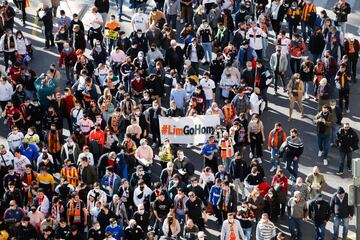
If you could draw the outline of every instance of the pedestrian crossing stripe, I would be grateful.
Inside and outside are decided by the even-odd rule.
[[[39,17],[35,16],[34,21],[34,26],[35,26],[32,31],[32,36],[37,36],[37,33],[36,28],[38,25],[38,18]]]

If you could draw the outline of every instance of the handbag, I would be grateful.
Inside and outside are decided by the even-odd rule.
[[[204,221],[205,224],[208,220],[208,217],[206,212],[204,210],[202,213],[202,217]]]

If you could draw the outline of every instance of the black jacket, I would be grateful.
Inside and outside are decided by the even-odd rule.
[[[339,147],[341,151],[345,151],[345,152],[357,150],[359,148],[358,145],[359,140],[358,137],[357,133],[351,128],[347,131],[346,132],[344,128],[341,128],[337,133],[337,137],[336,142]]]
[[[176,70],[180,71],[184,61],[183,51],[182,51],[180,46],[176,46],[175,50],[171,47],[166,50],[165,55],[165,65],[170,67],[170,69],[178,69]]]
[[[343,4],[337,3],[334,7],[334,12],[336,15],[336,21],[340,23],[347,22],[347,17],[349,13],[350,15],[351,9],[351,7],[349,3],[345,3]],[[344,12],[345,12],[345,14],[341,14]]]
[[[246,177],[248,173],[248,167],[245,161],[241,160],[239,160],[233,159],[230,164],[230,175],[232,179],[236,179],[239,178],[242,183]]]
[[[109,11],[110,5],[109,0],[95,0],[94,7],[95,5],[98,9],[98,12],[101,13],[108,13]]]
[[[308,46],[309,50],[312,54],[321,54],[323,52],[325,45],[325,41],[324,37],[322,33],[318,34],[320,35],[314,34],[310,37]]]
[[[342,201],[340,201],[337,192],[332,198],[330,203],[331,211],[336,217],[342,218],[346,218],[350,216],[353,216],[354,212],[354,206],[349,206],[348,203],[348,195],[346,192]]]
[[[229,201],[228,206],[226,211],[229,212],[237,212],[237,194],[235,190],[231,187],[230,188],[229,197]],[[225,200],[224,191],[224,189],[222,189],[220,193],[220,196],[217,205],[219,209],[223,210],[222,207]]]
[[[309,202],[308,213],[309,217],[316,223],[322,223],[329,220],[331,215],[331,211],[329,202],[325,200],[321,199],[314,199]]]
[[[18,236],[17,237],[18,240],[26,240],[35,239],[37,238],[37,234],[34,227],[33,227],[29,222],[27,227],[25,227],[21,225],[20,226],[17,232]]]
[[[202,46],[198,44],[196,46],[196,51],[199,63],[203,58],[204,56],[204,50]],[[193,44],[189,44],[187,47],[186,54],[186,56],[190,59],[191,59],[192,45]]]

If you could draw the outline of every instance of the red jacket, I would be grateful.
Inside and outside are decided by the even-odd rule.
[[[67,55],[64,50],[60,53],[59,65],[60,69],[63,65],[73,67],[75,64],[77,60],[77,57],[75,52],[71,47]]]
[[[89,141],[95,140],[98,141],[99,144],[103,147],[104,147],[105,139],[105,135],[103,130],[96,131],[98,130],[95,129],[91,131],[89,135]]]

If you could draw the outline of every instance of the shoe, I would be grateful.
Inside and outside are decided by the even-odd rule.
[[[341,171],[339,171],[335,174],[338,175],[342,175],[344,173]]]
[[[277,91],[275,91],[274,93],[274,97],[275,96],[279,95]]]
[[[262,163],[262,159],[261,158],[257,158],[258,162],[261,164]]]
[[[346,113],[350,113],[350,110],[348,109],[347,108]]]
[[[309,99],[309,96],[306,92],[304,96],[306,98],[304,99]]]
[[[302,114],[301,117],[302,119],[305,118],[304,114]]]
[[[318,153],[318,157],[321,157],[322,155],[322,151],[319,150]]]
[[[155,144],[154,142],[152,145],[152,148],[156,148],[157,146],[156,142]]]
[[[184,23],[184,19],[181,19],[180,22],[182,25]]]
[[[288,122],[291,122],[292,120],[292,118],[290,116],[288,119]]]
[[[270,170],[270,172],[274,172],[277,168],[273,166]]]
[[[350,168],[347,169],[349,170],[347,171],[352,172],[352,169]]]
[[[326,165],[327,167],[328,163],[327,159],[324,159],[323,161],[325,167]]]
[[[44,50],[49,50],[51,48],[47,47],[43,47]]]
[[[252,159],[253,157],[253,155],[251,151],[249,154],[249,158]]]
[[[188,148],[188,149],[192,147],[194,145],[190,144],[187,144],[186,148]]]

